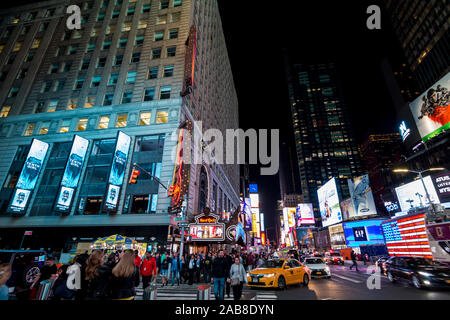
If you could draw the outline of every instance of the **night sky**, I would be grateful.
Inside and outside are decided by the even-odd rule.
[[[285,1],[269,2],[233,0],[219,0],[222,21],[239,101],[240,126],[244,129],[251,128],[277,128],[281,130],[281,142],[285,142],[292,148],[295,163],[296,161],[294,137],[290,117],[288,92],[284,68],[283,51],[287,50],[292,61],[299,63],[311,63],[336,62],[343,86],[344,98],[349,107],[355,138],[358,144],[364,141],[369,134],[395,132],[395,111],[380,68],[382,59],[388,57],[397,61],[401,58],[398,44],[390,25],[389,19],[380,1]],[[250,179],[259,184],[262,210],[266,215],[266,225],[271,226],[275,220],[276,200],[280,199],[278,176],[259,177],[259,168],[255,165],[250,168]],[[366,26],[367,14],[367,6],[377,3],[382,9],[382,30],[368,30]],[[294,164],[295,174],[298,180],[298,170]]]

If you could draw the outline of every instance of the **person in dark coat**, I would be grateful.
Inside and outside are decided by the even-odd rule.
[[[233,263],[233,258],[225,252],[225,256],[224,257],[226,261],[226,264],[227,268],[226,270],[228,276],[230,273],[231,267]],[[229,282],[227,280],[225,283],[225,291],[228,298],[230,298],[231,286]]]
[[[356,260],[357,258],[357,257],[356,253],[352,250],[351,252],[352,266],[351,264],[350,269],[351,271],[354,265],[356,267],[356,271],[360,271],[358,269],[358,265]]]
[[[86,300],[102,300],[110,298],[111,294],[111,287],[110,287],[112,275],[112,269],[104,264],[105,256],[101,250],[96,250],[92,252],[87,262],[86,271]]]
[[[140,280],[139,273],[139,268],[135,265],[134,260],[135,258],[133,250],[125,250],[125,252],[120,259],[119,263],[116,265],[112,271],[111,288],[111,295],[112,299],[119,300],[134,300],[136,293],[135,289],[139,284]]]

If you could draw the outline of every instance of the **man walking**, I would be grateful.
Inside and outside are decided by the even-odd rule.
[[[356,272],[357,270],[359,273],[358,266],[356,259],[356,254],[352,249],[351,253],[352,265],[351,264],[350,269],[351,271],[353,266],[357,267],[356,268]]]
[[[156,260],[151,254],[150,252],[146,252],[145,257],[140,268],[142,277],[143,287],[144,290],[148,287],[151,281],[155,279],[153,277],[157,278],[156,277],[157,271],[157,267]]]
[[[233,263],[233,259],[230,255],[226,254],[225,257],[227,268],[226,272],[228,276],[230,274],[230,270]],[[230,297],[231,287],[230,282],[227,281],[225,284],[226,294],[229,299]]]
[[[215,258],[212,264],[212,279],[211,281],[214,285],[214,294],[216,300],[224,300],[224,285],[225,281],[229,274],[228,269],[228,263],[224,257],[224,253],[223,250],[220,250],[217,258]]]
[[[173,259],[172,257],[171,272],[171,282],[173,287],[176,279],[178,285],[180,285],[180,279],[181,263],[180,259],[178,257],[178,253],[175,253]]]
[[[205,283],[209,283],[210,281],[212,264],[211,257],[210,259],[208,252],[205,257],[202,261],[202,266],[204,278]]]

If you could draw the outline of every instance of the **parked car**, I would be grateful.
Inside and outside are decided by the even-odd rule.
[[[423,257],[417,257],[403,256],[401,257],[394,257],[388,260],[386,264],[387,271],[386,269],[388,279],[393,283],[399,280],[403,280],[407,281],[419,289],[427,287],[430,288],[450,288],[450,268],[443,264]]]

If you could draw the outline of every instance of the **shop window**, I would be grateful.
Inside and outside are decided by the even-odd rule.
[[[157,199],[157,194],[150,194],[145,195],[133,195],[132,203],[131,208],[131,213],[138,214],[152,213],[156,213]]]
[[[87,197],[85,205],[83,214],[87,215],[101,214],[101,210],[103,201],[103,197]]]

